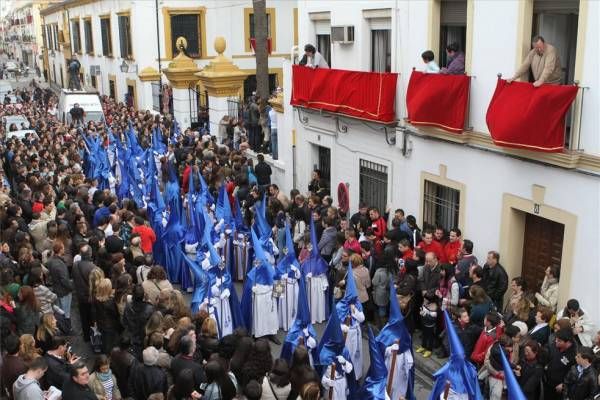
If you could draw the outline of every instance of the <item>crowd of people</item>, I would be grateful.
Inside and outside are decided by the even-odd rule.
[[[361,392],[352,385],[372,382],[374,365],[368,371],[363,367],[362,339],[372,342],[370,325],[383,345],[382,351],[394,400],[413,396],[408,377],[415,364],[410,336],[420,331],[421,342],[414,351],[425,357],[447,358],[455,349],[450,346],[443,312],[449,313],[467,358],[478,367],[478,378],[484,398],[501,399],[507,383],[499,354],[504,351],[527,399],[589,399],[597,393],[600,361],[600,337],[577,300],[571,298],[564,309],[557,309],[559,268],[549,265],[542,285],[530,288],[522,277],[509,278],[496,251],[490,251],[483,263],[474,256],[474,242],[464,238],[457,227],[418,227],[416,218],[399,209],[380,210],[361,202],[357,213],[345,213],[334,205],[328,186],[317,169],[306,191],[294,189],[287,197],[271,179],[271,170],[260,153],[256,165],[246,156],[247,142],[224,145],[206,133],[180,129],[169,116],[154,116],[103,96],[106,125],[78,120],[66,126],[50,112],[58,99],[50,92],[36,87],[21,90],[21,106],[3,105],[0,115],[24,114],[38,136],[7,140],[1,131],[0,214],[0,330],[2,350],[2,395],[12,399],[156,399],[285,399],[352,398]],[[93,360],[79,358],[72,346],[73,337],[82,337],[96,354]],[[280,358],[273,359],[271,345],[280,329],[288,331]],[[386,340],[387,329],[400,322],[408,334]],[[99,152],[112,159],[112,147],[129,155],[127,159],[97,160]],[[164,148],[141,168],[142,151]],[[312,324],[328,321],[326,332],[319,341]],[[244,290],[239,303],[233,281],[243,281]],[[70,319],[77,311],[82,331],[74,329]],[[132,171],[123,161],[141,166]],[[185,292],[193,293],[188,303]]]

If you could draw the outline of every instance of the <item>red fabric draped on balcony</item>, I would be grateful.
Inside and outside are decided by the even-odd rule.
[[[519,148],[535,151],[552,152],[559,152],[563,150],[565,139],[565,116],[571,104],[577,95],[578,87],[571,85],[554,85],[546,84],[536,88],[531,83],[517,82],[509,83],[499,78],[495,92],[490,102],[486,117],[486,121],[491,135],[495,143],[500,146]]]
[[[470,77],[465,75],[430,74],[417,71],[413,71],[408,85],[406,101],[407,100],[408,120],[411,124],[433,126],[455,133],[462,132],[465,122],[466,111],[469,97]]]
[[[357,118],[392,124],[396,119],[395,114],[395,102],[397,73],[386,73],[366,72],[318,68],[314,69],[297,65],[293,65],[293,88],[291,100],[292,105],[324,110],[343,114]]]

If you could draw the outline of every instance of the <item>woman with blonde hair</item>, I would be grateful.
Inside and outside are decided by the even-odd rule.
[[[38,327],[36,333],[35,337],[38,345],[44,353],[45,352],[50,349],[52,341],[55,336],[58,332],[57,321],[55,317],[52,313],[47,313],[42,316],[41,323]]]
[[[145,339],[144,343],[147,347],[149,338],[153,333],[158,332],[164,335],[163,328],[163,321],[164,319],[162,313],[159,311],[154,311],[148,320],[145,326]]]
[[[303,386],[300,394],[300,398],[303,400],[319,400],[320,398],[320,385],[314,382],[308,382]]]
[[[101,280],[105,278],[105,275],[101,268],[96,267],[95,266],[90,273],[89,278],[89,291],[90,289],[89,295],[90,301],[93,302],[96,296],[96,289],[100,281]]]
[[[102,336],[102,350],[104,354],[109,354],[113,348],[117,346],[122,328],[120,321],[120,317],[114,297],[114,289],[113,291],[111,280],[107,278],[102,278],[97,281],[95,289],[95,296],[92,300],[92,316],[95,323]]]
[[[40,357],[42,353],[41,349],[36,347],[36,342],[34,337],[30,334],[22,334],[19,339],[20,343],[19,350],[19,356],[24,360],[25,364],[29,364],[34,359]]]

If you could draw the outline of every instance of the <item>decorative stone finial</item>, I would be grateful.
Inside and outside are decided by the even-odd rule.
[[[214,48],[218,55],[223,55],[224,52],[226,48],[226,41],[224,37],[220,36],[219,36],[215,38],[214,44]]]

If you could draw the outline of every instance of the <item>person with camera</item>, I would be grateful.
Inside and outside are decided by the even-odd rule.
[[[67,341],[65,337],[54,337],[49,349],[44,356],[48,365],[48,369],[46,373],[46,387],[53,386],[61,390],[63,389],[64,384],[70,377],[70,367],[79,361],[81,358],[73,353],[70,345]]]

